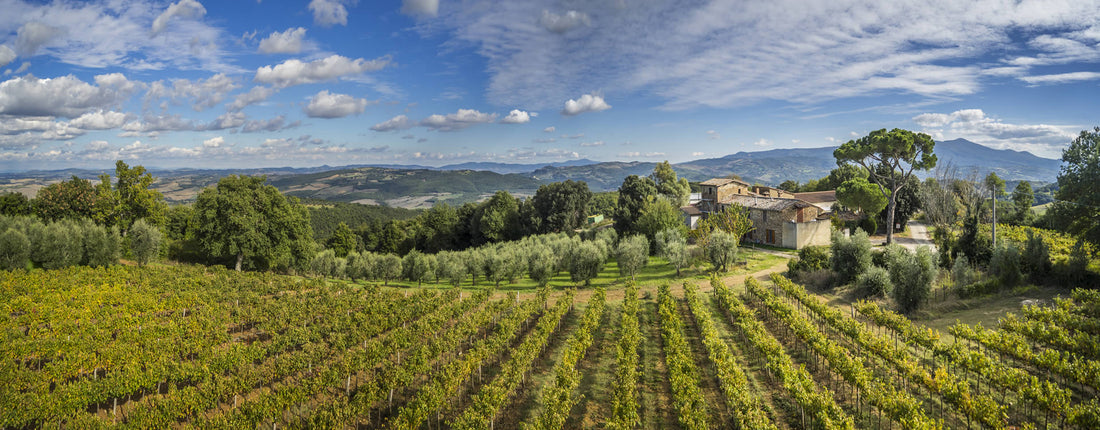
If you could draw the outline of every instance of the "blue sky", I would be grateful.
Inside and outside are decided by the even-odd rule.
[[[1024,150],[1053,159],[1082,130],[1096,126],[1100,88],[1100,1],[698,1],[652,0],[517,1],[195,0],[163,1],[129,0],[32,2],[0,0],[0,170],[78,167],[109,168],[117,158],[154,167],[235,167],[336,165],[382,163],[437,165],[468,161],[539,163],[574,159],[683,161],[764,149],[833,146],[876,129],[898,127],[927,132],[938,140],[966,138],[991,147]]]

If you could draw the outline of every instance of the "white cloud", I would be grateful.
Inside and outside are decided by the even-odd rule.
[[[332,93],[326,90],[322,90],[312,97],[308,105],[304,108],[304,112],[311,118],[340,118],[355,114],[359,114],[363,112],[368,103],[367,99],[361,99],[353,97],[349,95]]]
[[[696,157],[703,156],[704,154],[704,152],[700,152],[696,151],[698,152],[693,152],[692,151],[691,156]]]
[[[922,131],[940,139],[948,135],[965,138],[994,148],[1003,149],[1025,150],[1044,157],[1057,158],[1060,154],[1060,149],[1074,138],[1076,127],[1041,124],[1015,124],[1007,123],[999,119],[990,117],[982,109],[964,109],[947,114],[941,113],[924,113],[911,118],[915,123],[922,127]]]
[[[22,25],[22,42],[12,46],[22,55],[30,55],[28,51],[51,55],[55,62],[93,69],[120,68],[131,70],[201,70],[209,72],[241,73],[243,69],[225,60],[228,54],[224,47],[231,38],[221,29],[204,23],[200,20],[180,19],[184,15],[195,15],[202,11],[201,4],[185,0],[161,10],[163,3],[140,0],[125,1],[35,2],[10,1],[3,4],[3,16],[0,20],[0,34],[15,34]],[[158,33],[151,37],[150,24],[161,14]],[[51,32],[50,28],[64,30]]]
[[[504,124],[519,124],[531,122],[530,121],[531,116],[535,116],[538,114],[531,114],[528,112],[516,109],[513,109],[508,115],[503,118],[500,122]]]
[[[536,143],[553,143],[557,141],[557,139],[553,138],[539,138],[532,140]]]
[[[308,6],[309,10],[313,13],[315,23],[322,26],[329,27],[335,25],[342,25],[346,26],[348,14],[345,4],[349,4],[353,5],[357,2],[354,0],[311,0]]]
[[[285,116],[281,115],[269,120],[249,120],[245,122],[240,131],[246,133],[259,132],[263,131],[272,132],[295,128],[301,125],[301,121],[295,121],[288,124],[286,122]]]
[[[4,67],[11,63],[16,57],[16,53],[12,49],[6,45],[0,45],[0,67]]]
[[[543,10],[539,22],[542,27],[554,33],[564,33],[581,25],[590,25],[590,19],[587,14],[573,10],[568,11],[561,15],[553,14],[547,10]]]
[[[104,130],[117,128],[122,126],[130,116],[120,112],[99,110],[98,111],[85,113],[79,117],[74,119],[69,123],[71,126],[85,130]]]
[[[583,137],[586,135],[583,133],[576,133],[578,134],[568,135],[563,135],[560,137],[564,138],[573,139],[578,139]]]
[[[180,131],[195,130],[199,128],[193,120],[188,120],[183,118],[179,115],[161,115],[157,116],[145,116],[142,120],[138,120],[126,123],[121,128],[126,132],[130,132],[125,136],[133,136],[141,134],[157,133],[167,131]]]
[[[402,0],[402,13],[410,15],[418,15],[435,16],[438,14],[439,4],[439,0]]]
[[[772,145],[772,142],[766,139],[762,138],[752,143],[753,145],[761,147],[767,147]]]
[[[390,63],[389,57],[382,57],[368,61],[362,58],[353,60],[339,55],[333,55],[326,58],[306,63],[296,59],[288,60],[275,66],[266,66],[258,68],[255,74],[254,81],[281,87],[320,82],[382,69]]]
[[[421,121],[419,125],[438,131],[454,131],[461,130],[476,124],[493,122],[497,116],[496,114],[483,113],[472,109],[460,109],[455,113],[444,115],[435,114],[428,117]]]
[[[572,99],[566,101],[563,109],[560,113],[570,116],[576,115],[587,112],[598,112],[612,108],[607,104],[602,96],[593,93],[583,95],[576,100]]]
[[[88,143],[85,147],[86,150],[91,151],[100,151],[108,148],[110,144],[106,141],[100,140],[96,140]]]
[[[605,142],[601,140],[602,141],[584,142],[578,144],[582,147],[595,147],[602,146],[606,143]]]
[[[53,40],[65,34],[65,29],[51,26],[36,21],[32,21],[25,24],[19,28],[15,45],[20,57],[31,57],[37,52],[39,48],[47,44]]]
[[[206,14],[206,10],[201,3],[195,0],[182,0],[171,5],[153,21],[152,28],[152,34],[156,35],[164,31],[171,19],[175,17],[186,19],[193,19],[200,18]]]
[[[54,78],[39,79],[30,75],[11,79],[0,84],[0,114],[38,116],[60,116],[72,118],[93,110],[111,108],[128,99],[137,86],[120,74],[96,75],[97,86],[82,81],[71,75]]]
[[[203,141],[203,147],[208,148],[219,148],[225,144],[225,140],[223,136],[218,136],[213,138],[207,139]]]
[[[561,1],[500,2],[488,7],[441,11],[447,19],[439,21],[460,41],[473,45],[487,59],[489,75],[487,98],[490,103],[540,108],[595,87],[618,93],[645,93],[664,101],[665,109],[744,106],[771,100],[817,105],[832,99],[889,94],[936,99],[976,93],[994,78],[984,70],[1021,66],[1012,73],[1027,73],[1034,64],[1077,64],[1088,68],[1100,61],[1100,48],[1095,38],[1100,9],[1095,1],[1041,2],[874,1],[870,0],[824,1],[779,0],[770,2],[691,2],[654,0],[633,8],[621,1],[564,3],[591,18],[590,24],[559,35],[532,21],[558,22],[540,17],[560,8]],[[1028,55],[1016,64],[1011,61],[1023,53]],[[583,28],[583,38],[571,34]]]
[[[550,126],[543,129],[543,132],[548,133],[552,133],[556,131],[556,127],[552,126]]]
[[[246,117],[243,113],[237,112],[228,112],[219,116],[215,120],[200,129],[211,130],[222,130],[239,127],[245,123]]]
[[[303,39],[306,33],[306,29],[301,27],[287,29],[283,32],[274,32],[269,36],[261,41],[257,50],[262,53],[273,53],[296,54],[302,51],[303,47]]]
[[[375,125],[369,128],[374,131],[383,132],[408,129],[414,125],[406,115],[399,115],[391,119]]]
[[[186,79],[176,79],[169,81],[162,80],[151,83],[145,97],[147,104],[155,99],[168,98],[174,102],[178,102],[185,99],[193,100],[192,108],[196,111],[201,111],[212,107],[222,102],[228,93],[240,87],[236,80],[227,76],[223,72],[204,80],[191,81]]]
[[[714,130],[707,130],[707,134],[709,139],[712,140],[716,140],[721,138],[720,134]]]
[[[1036,85],[1041,84],[1059,84],[1100,79],[1100,72],[1071,72],[1067,73],[1029,76],[1020,77],[1019,79],[1030,84]]]
[[[227,106],[227,109],[233,111],[238,111],[249,105],[261,102],[266,100],[278,91],[272,87],[256,86],[249,90],[247,93],[239,94],[232,103]]]

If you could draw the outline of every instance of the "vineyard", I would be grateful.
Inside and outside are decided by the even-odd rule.
[[[1080,289],[1048,306],[1029,305],[1003,317],[996,327],[956,324],[946,334],[924,328],[870,301],[835,308],[780,275],[728,285],[717,278],[648,285],[615,284],[607,289],[532,289],[530,293],[401,288],[197,267],[117,267],[0,272],[0,428],[382,428],[391,429],[732,428],[775,429],[1100,428],[1100,293]]]

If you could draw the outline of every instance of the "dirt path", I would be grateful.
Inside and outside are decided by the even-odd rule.
[[[909,221],[907,225],[909,230],[909,237],[894,237],[894,242],[907,248],[914,252],[919,246],[927,246],[935,251],[935,245],[930,238],[927,225],[916,221]],[[873,243],[877,245],[884,243],[885,237],[873,239]]]

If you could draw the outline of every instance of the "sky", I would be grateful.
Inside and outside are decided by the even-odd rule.
[[[682,161],[778,148],[834,146],[877,129],[902,128],[929,133],[937,142],[962,137],[993,148],[1025,151],[1055,159],[1077,134],[1100,124],[1100,0],[885,1],[499,0],[256,0],[128,0],[36,2],[0,1],[0,170],[110,168],[117,159],[156,168],[233,168],[367,164],[441,165],[471,161],[544,163],[586,158],[599,161]]]

